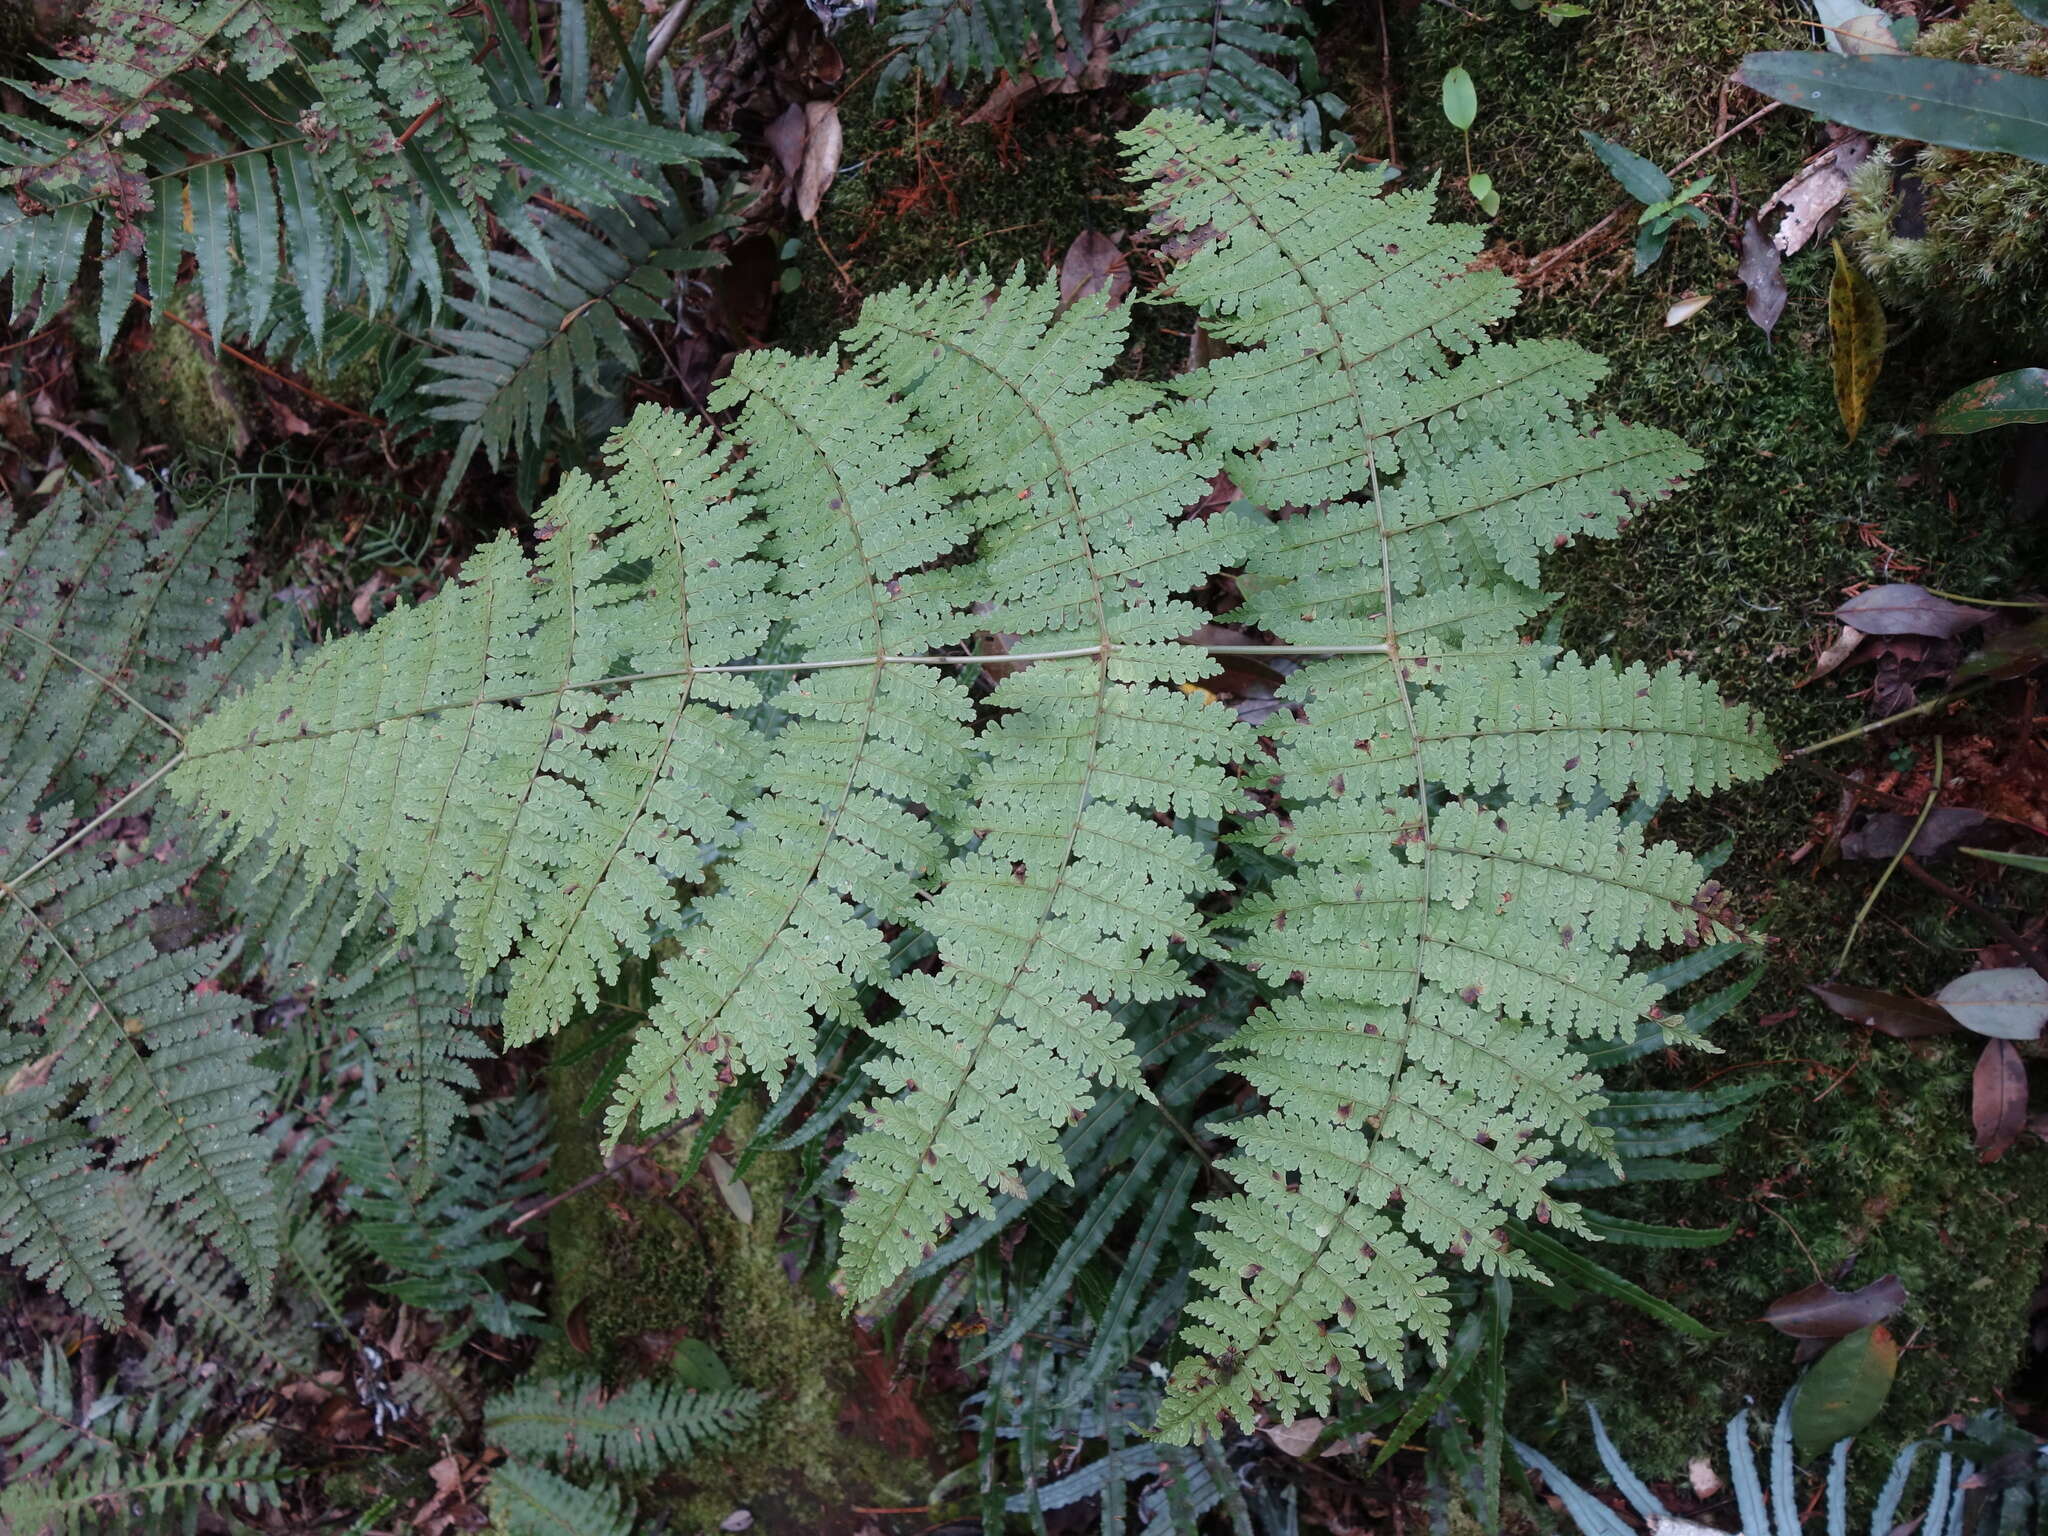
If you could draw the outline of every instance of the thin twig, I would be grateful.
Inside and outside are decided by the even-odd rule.
[[[1781,1222],[1791,1234],[1795,1242],[1806,1259],[1815,1276],[1817,1283],[1826,1284],[1825,1277],[1802,1236],[1791,1222],[1772,1206],[1759,1198],[1755,1204]]]
[[[1874,734],[1897,723],[1936,711],[1952,703],[1959,702],[2001,679],[1985,678],[1917,705],[1790,752],[1786,756],[1796,759]]]
[[[1934,744],[1934,763],[1930,787],[1917,816],[1901,844],[1867,895],[1857,913],[1836,960],[1832,974],[1840,976],[1862,927],[1878,898],[1919,834],[1938,798],[1943,778],[1943,739],[1937,735]]]
[[[237,348],[216,339],[205,328],[191,322],[171,308],[159,305],[137,290],[133,295],[134,299],[161,316],[172,320],[208,345],[267,376],[352,419],[380,427],[385,424],[376,418],[335,401],[300,381],[293,379]]]
[[[700,1119],[677,1122],[648,1141],[640,1144],[628,1155],[560,1192],[549,1197],[511,1220],[505,1228],[508,1233],[516,1230],[550,1211],[566,1201],[612,1178],[688,1127],[701,1123]]]

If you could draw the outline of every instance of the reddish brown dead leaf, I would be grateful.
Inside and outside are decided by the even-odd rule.
[[[1890,1317],[1907,1299],[1906,1289],[1896,1274],[1885,1276],[1853,1292],[1844,1293],[1821,1281],[1775,1300],[1765,1312],[1764,1320],[1780,1332],[1801,1339],[1837,1339]]]
[[[1944,1009],[1914,997],[1840,983],[1810,984],[1808,988],[1832,1011],[1896,1038],[1909,1039],[1953,1033],[1959,1028],[1955,1019]]]
[[[1976,1145],[1983,1163],[1996,1162],[2010,1147],[2027,1123],[2027,1082],[2024,1064],[2012,1042],[2002,1039],[1988,1039],[1974,1071],[1972,1115]]]
[[[1121,303],[1133,286],[1133,277],[1125,255],[1113,239],[1095,230],[1084,230],[1071,243],[1063,258],[1059,275],[1060,307],[1063,311],[1081,298],[1107,291],[1111,308]]]

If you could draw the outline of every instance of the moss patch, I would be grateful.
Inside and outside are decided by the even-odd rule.
[[[793,1155],[768,1153],[754,1160],[745,1174],[755,1213],[752,1223],[738,1221],[704,1173],[664,1193],[690,1154],[686,1135],[653,1154],[659,1177],[621,1177],[560,1205],[548,1219],[554,1320],[569,1336],[544,1347],[536,1372],[595,1368],[614,1382],[667,1371],[679,1339],[699,1339],[717,1354],[737,1384],[763,1392],[768,1405],[757,1427],[725,1450],[707,1454],[642,1494],[642,1513],[664,1511],[680,1531],[711,1531],[737,1507],[752,1510],[756,1530],[834,1533],[857,1526],[850,1507],[918,1505],[941,1473],[900,1438],[892,1445],[876,1435],[875,1390],[860,1366],[866,1347],[834,1302],[789,1273],[783,1254],[794,1245],[779,1226],[798,1169]],[[581,1109],[598,1069],[595,1061],[550,1072],[550,1094],[560,1136],[551,1176],[556,1188],[566,1187],[600,1167],[596,1118]],[[743,1146],[759,1111],[745,1106],[725,1126],[730,1141]]]

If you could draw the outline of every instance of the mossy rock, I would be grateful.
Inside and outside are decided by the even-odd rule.
[[[543,1347],[536,1373],[598,1369],[610,1382],[694,1370],[708,1348],[736,1384],[762,1392],[768,1402],[757,1426],[730,1446],[704,1455],[640,1493],[642,1514],[664,1511],[677,1531],[712,1531],[738,1507],[751,1510],[757,1531],[851,1532],[851,1507],[919,1505],[945,1469],[929,1462],[930,1441],[878,1423],[875,1345],[862,1339],[817,1275],[794,1276],[783,1257],[794,1241],[781,1228],[799,1168],[794,1154],[763,1153],[745,1169],[754,1219],[741,1222],[702,1167],[668,1193],[658,1192],[694,1162],[688,1133],[652,1153],[653,1179],[621,1177],[563,1203],[549,1217],[552,1313],[566,1336]],[[558,1138],[551,1179],[561,1189],[599,1168],[598,1121],[580,1110],[603,1056],[549,1075]],[[744,1146],[759,1115],[758,1106],[746,1105],[724,1124],[726,1142]],[[928,1414],[944,1424],[951,1410],[934,1404]],[[583,1037],[574,1031],[562,1043],[567,1052]]]
[[[135,327],[108,363],[116,395],[127,409],[111,414],[119,449],[126,455],[146,442],[168,443],[178,455],[213,460],[238,458],[251,442],[250,417],[258,402],[247,378],[238,366],[216,354],[210,344],[166,315],[147,327]],[[203,328],[203,311],[194,288],[182,285],[164,307]]]
[[[2009,156],[1926,146],[1911,152],[1887,143],[1856,173],[1844,220],[1860,264],[1887,301],[1923,307],[1943,321],[1991,337],[2010,336],[2048,357],[2048,330],[2041,319],[2048,310],[2048,166]],[[1959,19],[1930,25],[1914,43],[1917,54],[2028,74],[2048,75],[2048,30],[2025,17],[2007,0],[1976,0]]]

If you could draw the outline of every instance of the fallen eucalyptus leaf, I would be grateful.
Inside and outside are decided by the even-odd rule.
[[[2025,1067],[2014,1045],[2008,1039],[1988,1039],[1973,1072],[1972,1116],[1975,1146],[1983,1163],[1996,1162],[2014,1143],[2027,1121],[2028,1089]]]
[[[1840,1338],[1802,1378],[1792,1407],[1791,1426],[1796,1447],[1802,1456],[1809,1456],[1861,1431],[1881,1412],[1896,1375],[1899,1349],[1886,1328],[1875,1324]]]
[[[799,217],[808,223],[814,220],[838,172],[843,146],[843,134],[835,103],[828,101],[806,103],[804,108],[806,133],[802,160],[796,185],[795,202]]]
[[[1065,310],[1080,298],[1107,290],[1111,308],[1122,302],[1133,286],[1133,278],[1126,256],[1112,239],[1094,230],[1083,230],[1071,243],[1063,257],[1059,273],[1060,309]]]
[[[1882,11],[1856,0],[1814,0],[1817,16],[1823,28],[1827,48],[1837,54],[1850,57],[1870,55],[1897,55],[1904,51],[1891,31],[1890,18]]]
[[[1953,1033],[1958,1027],[1957,1019],[1943,1008],[1914,997],[1838,983],[1809,984],[1808,988],[1832,1011],[1898,1039],[1922,1038]]]
[[[1934,999],[1964,1027],[1980,1035],[2003,1040],[2030,1040],[2039,1038],[2048,1019],[2048,981],[2029,967],[2003,967],[1970,972],[1951,981]]]
[[[746,1184],[737,1177],[731,1165],[719,1153],[708,1151],[704,1154],[704,1163],[722,1200],[741,1225],[751,1225],[754,1218],[754,1204]]]
[[[1801,1339],[1835,1339],[1889,1318],[1907,1299],[1906,1289],[1896,1274],[1887,1275],[1853,1292],[1842,1292],[1821,1281],[1777,1299],[1767,1308],[1763,1320],[1782,1333]]]
[[[1894,583],[1867,589],[1834,609],[1834,618],[1871,636],[1916,635],[1934,638],[1951,638],[1990,619],[1989,611],[1953,603],[1911,583]]]
[[[1288,1456],[1299,1459],[1306,1455],[1326,1427],[1326,1420],[1316,1417],[1303,1417],[1290,1423],[1266,1427],[1261,1431],[1274,1446]]]
[[[1833,246],[1837,264],[1827,297],[1837,405],[1848,442],[1854,443],[1862,428],[1872,392],[1882,367],[1886,318],[1873,286],[1854,268],[1837,240]]]
[[[1665,326],[1669,328],[1681,325],[1695,316],[1711,302],[1714,294],[1708,293],[1703,295],[1687,294],[1669,308],[1664,319]]]

